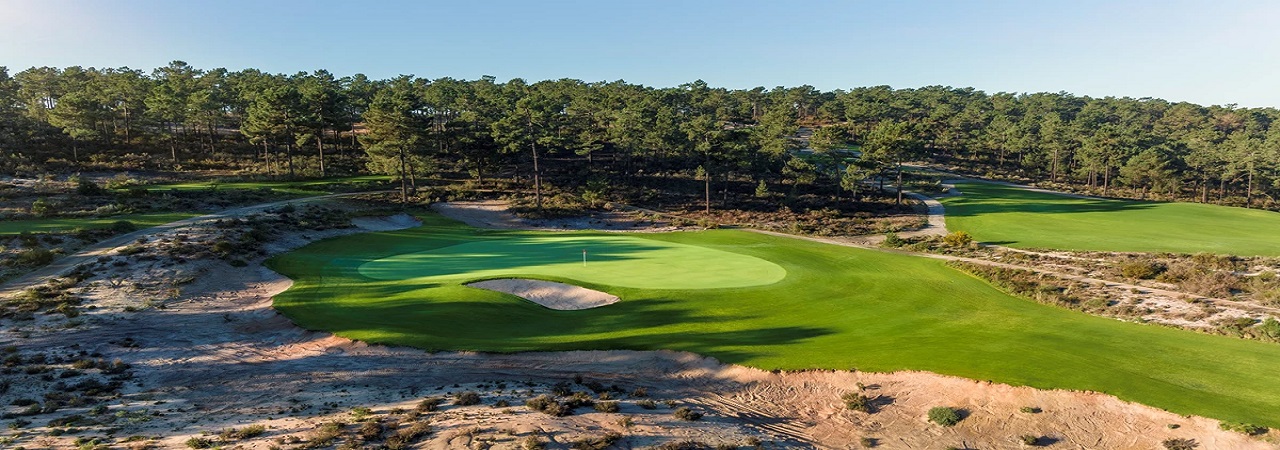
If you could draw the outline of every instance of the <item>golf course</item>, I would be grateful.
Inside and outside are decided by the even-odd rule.
[[[1036,191],[1000,184],[973,181],[954,183],[962,195],[939,199],[946,207],[947,228],[952,231],[965,231],[981,242],[1020,248],[1038,248],[1072,250],[1139,252],[1208,253],[1256,256],[1280,256],[1280,213],[1261,210],[1182,202],[1154,202],[1077,197]]]
[[[536,232],[475,229],[431,213],[422,215],[423,225],[413,229],[345,236],[321,241],[269,260],[268,266],[296,281],[289,290],[275,297],[275,307],[301,326],[367,342],[410,346],[424,349],[499,352],[615,349],[691,351],[727,362],[765,369],[853,369],[878,372],[918,370],[1031,387],[1098,391],[1180,413],[1279,427],[1280,345],[1099,318],[1010,296],[937,260],[839,246],[737,230],[667,233]],[[467,287],[464,283],[491,278],[528,278],[569,283],[619,296],[621,303],[579,311],[555,311],[508,294]]]

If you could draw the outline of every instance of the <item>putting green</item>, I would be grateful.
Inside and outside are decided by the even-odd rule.
[[[786,271],[778,265],[756,257],[698,246],[650,240],[627,236],[518,236],[465,243],[427,251],[401,254],[364,263],[358,269],[360,274],[376,280],[454,281],[509,276],[532,277],[553,277],[620,287],[652,289],[701,289],[758,286],[776,283],[785,277]],[[586,250],[587,264],[581,257]]]
[[[1194,203],[1134,201],[1073,197],[984,182],[966,182],[955,184],[964,195],[939,199],[945,205],[948,230],[969,232],[978,241],[1022,248],[1041,248],[1102,251],[1197,253],[1205,252],[1222,254],[1280,256],[1280,213],[1259,210]]]
[[[424,215],[422,227],[391,232],[351,235],[318,242],[269,260],[269,266],[296,281],[289,290],[274,297],[275,307],[301,326],[372,343],[412,346],[425,349],[505,352],[616,349],[689,351],[761,369],[856,369],[872,371],[919,370],[1011,384],[1103,392],[1180,413],[1280,427],[1280,345],[1118,321],[1054,307],[1010,296],[937,260],[851,248],[736,230],[653,234],[555,233],[479,230],[433,215]],[[575,311],[551,310],[507,294],[462,285],[474,276],[521,276],[536,271],[535,278],[573,283],[619,296],[623,301],[606,307]],[[622,286],[613,283],[651,283],[621,274],[555,273],[550,269],[566,262],[548,261],[547,248],[563,247],[566,258],[580,258],[581,245],[600,245],[615,240],[626,248],[613,250],[618,269],[670,251],[682,263],[664,272],[671,280],[660,289]],[[781,281],[744,287],[709,288],[696,282],[703,272],[725,262],[752,268],[735,283],[766,282],[759,274],[778,274],[759,259],[786,271]],[[402,262],[376,270],[380,260]]]

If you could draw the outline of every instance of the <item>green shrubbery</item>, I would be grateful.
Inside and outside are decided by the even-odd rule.
[[[932,408],[928,412],[928,419],[932,422],[947,427],[953,426],[962,420],[960,413],[955,409],[950,407],[941,406]]]

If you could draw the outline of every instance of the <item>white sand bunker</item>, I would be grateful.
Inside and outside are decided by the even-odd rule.
[[[618,302],[620,298],[603,292],[563,283],[525,279],[496,279],[470,283],[467,286],[511,294],[531,301],[548,308],[558,310],[581,310],[605,306]]]

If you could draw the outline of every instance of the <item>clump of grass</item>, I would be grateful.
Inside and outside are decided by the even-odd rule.
[[[956,425],[962,418],[958,411],[953,408],[944,406],[939,406],[930,409],[928,412],[928,420],[942,426],[948,427]]]
[[[1199,443],[1193,439],[1177,438],[1171,438],[1163,441],[1162,442],[1163,447],[1167,450],[1194,450],[1199,447]]]
[[[416,408],[418,412],[430,412],[437,411],[443,400],[437,397],[428,397],[419,402]]]
[[[193,437],[185,441],[185,445],[189,448],[194,449],[207,449],[214,448],[215,444],[213,440],[207,438],[199,437]]]
[[[476,405],[481,402],[481,398],[478,393],[472,391],[468,391],[457,395],[454,400],[453,404],[459,406],[467,406]]]
[[[404,449],[421,437],[430,433],[434,430],[430,424],[423,422],[416,422],[405,428],[399,429],[385,440],[384,445],[390,450],[399,450]]]
[[[856,392],[848,392],[843,395],[842,399],[845,403],[847,408],[851,410],[867,413],[873,412],[871,402],[872,398]]]
[[[222,431],[218,436],[225,441],[230,440],[236,440],[247,439],[259,436],[265,433],[266,429],[264,425],[257,424],[238,429],[233,428]]]
[[[622,434],[615,432],[609,432],[604,435],[593,437],[586,437],[576,440],[571,443],[570,448],[576,450],[603,450],[610,447],[622,439]]]
[[[1020,408],[1020,412],[1024,413],[1033,414],[1042,412],[1042,409],[1038,407],[1025,406]]]
[[[1220,423],[1220,428],[1223,430],[1232,431],[1251,436],[1265,434],[1269,429],[1265,427],[1249,423],[1232,422],[1224,421]]]
[[[703,417],[702,413],[692,410],[691,408],[682,406],[674,410],[672,413],[676,418],[687,421],[695,421],[699,420]]]
[[[1029,435],[1022,435],[1018,438],[1023,444],[1028,445],[1037,446],[1040,442],[1040,438],[1037,436],[1027,434]]]
[[[572,414],[572,409],[550,396],[546,395],[541,395],[530,400],[526,401],[526,406],[531,409],[553,416],[560,417]]]
[[[612,413],[617,413],[620,409],[618,401],[603,401],[599,402],[595,402],[594,409],[599,412]]]
[[[542,439],[535,436],[530,436],[523,439],[520,443],[520,448],[523,450],[542,450],[546,448],[546,441],[542,440]]]

